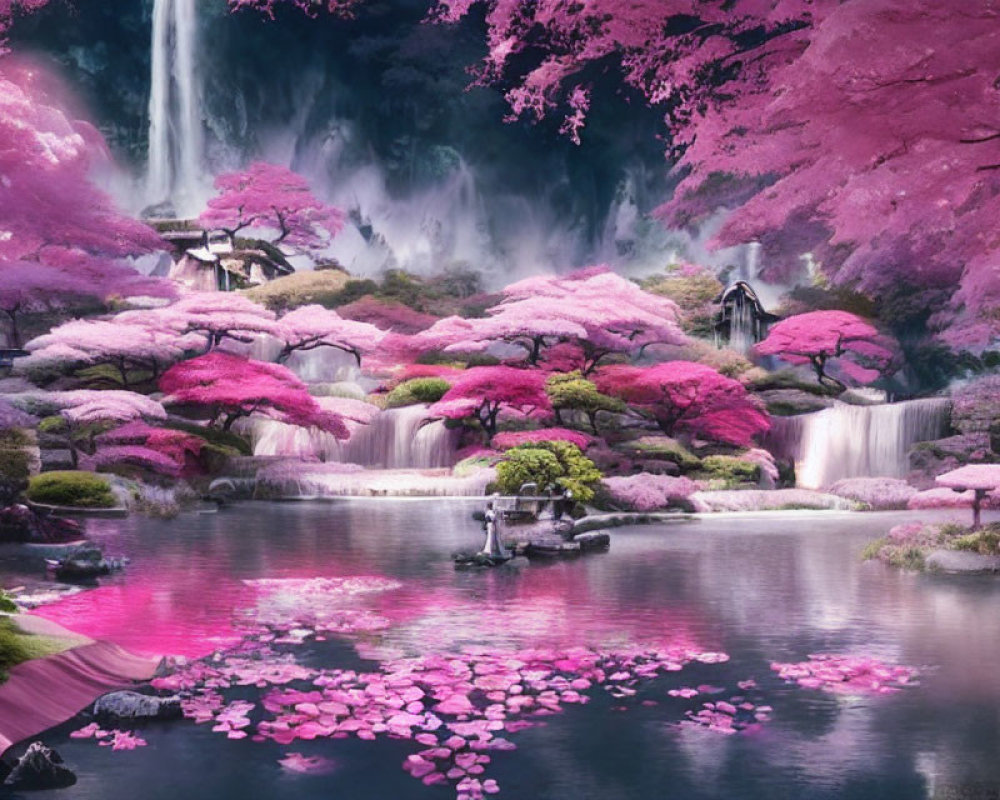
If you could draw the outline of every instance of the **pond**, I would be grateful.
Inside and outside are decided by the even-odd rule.
[[[686,523],[617,529],[609,553],[556,563],[519,562],[491,571],[457,571],[449,553],[479,543],[473,500],[357,500],[337,502],[258,503],[167,521],[141,519],[92,521],[90,534],[107,552],[131,557],[129,568],[100,587],[44,609],[45,614],[86,634],[108,638],[138,651],[179,653],[195,658],[253,635],[254,647],[193,674],[211,723],[150,723],[132,728],[148,745],[122,752],[68,735],[90,721],[82,716],[45,736],[77,772],[72,798],[341,798],[439,798],[493,795],[524,800],[617,799],[995,797],[1000,786],[1000,628],[995,621],[1000,585],[994,578],[909,574],[858,558],[864,544],[913,514],[786,513],[707,517]],[[813,653],[858,657],[873,669],[864,686],[826,684],[803,671],[781,674],[772,665],[805,663]],[[327,731],[296,737],[288,732],[316,717],[315,704],[364,696],[352,709],[357,728],[326,719]],[[284,673],[279,685],[253,686],[268,668]],[[398,694],[398,717],[385,728],[385,709]],[[234,688],[218,674],[251,676]]]

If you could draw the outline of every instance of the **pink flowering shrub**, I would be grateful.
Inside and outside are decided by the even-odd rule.
[[[904,479],[876,477],[874,478],[850,478],[841,480],[830,486],[829,493],[863,503],[874,510],[906,509],[908,503],[917,493],[917,489],[909,485]]]
[[[692,499],[704,507],[705,511],[720,512],[751,512],[771,510],[806,509],[822,510],[827,509],[850,510],[854,508],[854,502],[833,495],[807,489],[790,488],[773,490],[734,490],[700,491],[692,495]]]
[[[697,483],[688,478],[642,473],[636,475],[605,478],[602,482],[602,486],[608,498],[609,503],[624,510],[639,512],[648,512],[679,505],[690,508],[689,497],[700,488]]]

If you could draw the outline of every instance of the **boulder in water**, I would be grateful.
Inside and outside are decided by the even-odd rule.
[[[54,750],[39,742],[33,742],[8,775],[3,785],[18,790],[49,790],[69,787],[76,783],[76,776],[64,763],[60,755]]]
[[[600,552],[607,551],[610,547],[610,536],[607,532],[601,531],[595,531],[577,535],[573,540],[579,544],[581,552]]]
[[[182,715],[179,696],[160,697],[129,691],[117,691],[102,696],[94,703],[93,714],[99,718],[110,718],[118,720],[153,719],[162,720],[179,719]]]

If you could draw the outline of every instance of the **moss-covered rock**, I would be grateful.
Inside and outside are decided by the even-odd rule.
[[[280,313],[305,305],[318,304],[331,309],[364,295],[366,290],[348,299],[345,294],[345,289],[349,283],[363,283],[359,281],[352,281],[351,276],[342,270],[324,269],[325,270],[299,271],[242,292],[250,299]]]
[[[763,401],[769,414],[776,416],[793,416],[822,410],[830,406],[831,402],[829,398],[810,392],[797,389],[771,389],[757,392],[757,396]]]
[[[103,476],[83,471],[57,471],[37,475],[30,479],[26,495],[34,503],[85,508],[114,508],[116,503],[108,480]]]
[[[428,404],[437,402],[450,388],[449,382],[441,378],[431,377],[415,378],[404,382],[395,387],[387,396],[385,402],[385,408],[395,408],[424,403]]]
[[[713,486],[713,488],[728,488],[747,483],[757,483],[760,477],[761,468],[758,464],[735,456],[713,455],[702,459],[701,470],[705,478],[722,486]]]
[[[659,460],[673,462],[681,471],[689,471],[697,469],[701,466],[702,461],[677,440],[670,437],[657,435],[650,435],[619,445],[620,449],[637,460]]]

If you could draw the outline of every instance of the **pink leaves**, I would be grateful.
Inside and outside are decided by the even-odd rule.
[[[794,663],[772,663],[771,668],[784,680],[795,683],[804,688],[816,688],[824,691],[843,694],[889,694],[897,692],[902,687],[913,685],[918,672],[915,668],[889,664],[870,657],[824,653],[809,656],[809,661]]]
[[[233,235],[245,228],[273,232],[271,238],[274,243],[283,243],[306,250],[319,250],[343,228],[345,217],[341,210],[321,203],[313,194],[306,180],[288,168],[263,162],[255,162],[243,171],[224,174],[216,178],[215,185],[221,194],[210,200],[199,221],[202,225],[226,230]]]
[[[323,775],[332,773],[337,767],[336,762],[320,756],[305,756],[297,752],[286,753],[286,757],[277,761],[286,771],[302,774]]]
[[[100,746],[110,747],[114,751],[133,750],[137,748],[147,746],[147,741],[128,731],[115,730],[104,730],[96,723],[92,723],[82,728],[70,733],[70,738],[77,739],[95,739]]]
[[[635,353],[651,343],[682,344],[687,340],[678,326],[678,308],[671,300],[646,293],[635,284],[602,266],[563,277],[535,277],[512,284],[505,289],[503,302],[489,309],[487,317],[470,319],[451,317],[441,320],[412,340],[412,346],[421,351],[439,349],[451,352],[479,352],[494,344],[503,343],[520,348],[527,364],[534,366],[543,362],[549,352],[572,343],[579,352],[582,368],[588,372],[610,353]]]
[[[756,352],[765,355],[775,355],[797,363],[811,362],[821,382],[825,376],[826,363],[831,359],[843,359],[837,363],[846,376],[859,383],[869,383],[890,370],[898,347],[893,339],[882,335],[870,324],[856,315],[842,311],[816,311],[790,317],[779,322],[771,328],[766,339],[756,346]]]
[[[648,367],[614,366],[603,368],[597,375],[596,383],[602,392],[619,397],[652,417],[667,434],[685,431],[701,437],[743,446],[749,445],[754,437],[770,429],[769,417],[739,382],[725,376],[708,366],[686,361],[671,361]]]
[[[528,431],[504,432],[497,434],[492,441],[494,447],[501,450],[505,450],[524,444],[545,441],[566,441],[584,450],[595,441],[594,437],[578,431],[561,428],[543,428]]]
[[[288,369],[280,365],[256,361],[220,352],[212,353],[177,364],[165,373],[160,382],[160,389],[167,394],[166,403],[201,405],[215,409],[215,422],[227,430],[237,418],[259,413],[289,424],[323,429],[338,438],[346,439],[350,436],[342,418],[334,412],[324,411],[309,393],[305,384]]]

